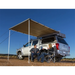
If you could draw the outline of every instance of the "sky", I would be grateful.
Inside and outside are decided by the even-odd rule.
[[[8,39],[6,40],[2,43],[1,42],[6,38],[8,37],[9,33],[9,28],[10,28],[23,21],[29,18],[31,18],[31,19],[36,21],[46,26],[48,26],[48,27],[61,32],[62,34],[63,32],[66,36],[66,38],[65,39],[68,44],[69,44],[70,48],[70,56],[68,57],[73,58],[75,58],[75,9],[0,9],[0,43],[1,43],[0,45],[0,53],[4,53],[2,54],[8,53]],[[16,54],[16,50],[20,48],[25,44],[28,42],[28,35],[13,31],[11,31],[11,35],[12,34],[10,38],[10,49],[9,53],[12,54]],[[31,36],[31,38],[35,38],[33,37]],[[2,37],[1,36],[3,34],[4,34]],[[6,31],[6,34],[3,33],[5,33]]]

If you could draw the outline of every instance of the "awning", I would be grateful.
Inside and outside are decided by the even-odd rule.
[[[28,19],[10,28],[10,30],[12,30],[23,33],[28,34],[28,21],[30,21],[30,35],[37,37],[43,36],[49,34],[55,33],[59,33],[59,32],[52,29],[41,24],[37,22],[30,19]]]

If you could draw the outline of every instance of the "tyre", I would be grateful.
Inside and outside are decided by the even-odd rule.
[[[22,52],[18,52],[17,57],[19,58],[17,59],[23,60],[24,58],[21,53]]]
[[[56,57],[56,62],[60,62],[62,58],[63,57]]]
[[[56,62],[60,62],[62,58],[63,57],[55,57],[55,60],[53,56],[52,60]]]

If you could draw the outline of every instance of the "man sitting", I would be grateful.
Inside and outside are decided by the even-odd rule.
[[[41,47],[40,54],[39,58],[38,56],[38,61],[39,61],[41,57],[41,63],[45,62],[44,61],[44,56],[47,55],[48,55],[48,50],[44,49]]]
[[[37,55],[37,59],[38,61],[39,54],[39,50],[36,45],[33,46],[35,47],[30,50],[31,54],[31,61],[34,61],[34,55]]]
[[[38,61],[39,61],[41,57],[41,63],[45,62],[44,61],[44,57],[47,55],[51,55],[50,51],[53,51],[53,48],[51,44],[49,44],[49,49],[47,50],[42,48],[44,47],[41,47],[40,53],[41,53],[39,57],[38,56]]]

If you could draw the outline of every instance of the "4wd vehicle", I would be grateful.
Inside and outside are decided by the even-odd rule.
[[[38,37],[37,39],[31,40],[29,41],[31,42],[26,43],[28,44],[23,45],[23,47],[17,50],[17,55],[19,59],[23,59],[25,55],[26,56],[27,56],[31,54],[30,51],[32,47],[33,49],[35,43],[37,45],[37,49],[38,47],[40,51],[41,49],[41,45],[44,49],[48,50],[50,43],[52,46],[52,47],[56,46],[55,54],[56,60],[56,61],[60,61],[62,58],[62,57],[71,55],[70,54],[70,47],[69,46],[64,39],[65,37],[65,35],[60,33],[54,33],[56,34],[45,35],[47,36]]]

